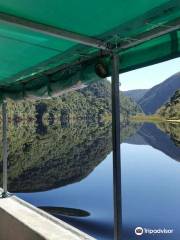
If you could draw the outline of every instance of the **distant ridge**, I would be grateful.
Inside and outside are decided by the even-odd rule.
[[[132,98],[134,101],[138,103],[139,100],[146,94],[149,89],[137,89],[133,90],[123,91],[123,94],[128,97]]]
[[[178,90],[180,87],[180,72],[178,72],[167,79],[163,82],[153,87],[148,91],[145,94],[138,102],[145,114],[153,114],[172,97],[176,90]]]

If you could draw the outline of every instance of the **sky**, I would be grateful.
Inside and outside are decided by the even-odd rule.
[[[139,70],[134,70],[126,73],[120,74],[120,80],[121,86],[120,88],[122,91],[136,89],[148,89],[162,82],[171,76],[179,71],[180,71],[180,58],[178,58],[157,64],[148,67],[137,69]]]

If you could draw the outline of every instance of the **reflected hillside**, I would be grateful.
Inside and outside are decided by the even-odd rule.
[[[140,145],[149,145],[161,151],[175,160],[180,161],[180,132],[180,124],[170,123],[165,122],[167,123],[159,123],[156,125],[152,123],[144,123],[138,131],[126,141],[128,143]]]
[[[9,146],[8,169],[8,188],[10,192],[29,192],[44,191],[60,187],[80,181],[87,177],[106,157],[112,151],[111,140],[111,124],[108,122],[91,122],[87,121],[62,122],[46,125],[42,122],[36,122],[32,121],[28,124],[9,124]],[[175,160],[180,161],[179,134],[180,128],[180,124],[168,124],[163,123],[156,125],[150,123],[138,124],[140,123],[121,124],[121,142],[125,142],[133,144],[149,145],[163,152]],[[2,171],[0,175],[1,187],[2,185]],[[2,159],[2,149],[0,149],[1,159]],[[2,170],[2,161],[0,162]]]
[[[166,122],[162,122],[157,125],[162,131],[163,131],[169,135],[171,139],[175,144],[176,146],[180,147],[180,124],[178,123],[172,122],[168,123]]]
[[[37,124],[32,122],[24,125],[9,125],[9,141],[8,176],[8,190],[11,192],[24,192],[43,191],[56,188],[77,182],[87,177],[100,162],[104,160],[111,151],[111,124],[104,122],[99,123],[95,122],[80,121],[78,122],[66,122],[53,125],[45,125],[41,122]],[[123,141],[135,133],[139,126],[135,124],[133,126],[123,125],[122,128],[121,141]],[[2,180],[2,173],[1,175],[1,182]]]
[[[37,129],[36,125],[29,130],[24,126],[19,127],[19,129],[15,130],[14,139],[10,147],[9,159],[8,160],[9,164],[8,179],[8,188],[10,192],[20,192],[43,191],[62,186],[79,181],[88,175],[106,156],[111,150],[110,138],[111,134],[109,125],[88,124],[84,122],[69,124],[46,126],[39,124]],[[27,138],[23,138],[24,134]],[[44,131],[41,129],[47,129]]]

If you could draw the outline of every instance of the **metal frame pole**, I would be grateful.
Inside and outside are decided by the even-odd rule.
[[[120,240],[121,235],[120,230],[122,229],[121,224],[122,226],[122,216],[121,195],[121,166],[120,145],[120,108],[119,77],[119,57],[118,55],[114,53],[112,57],[112,84],[111,82],[112,88],[112,134],[113,156],[113,183],[114,205],[114,239],[116,240]]]
[[[7,166],[8,150],[7,133],[8,122],[7,117],[7,104],[6,100],[4,100],[2,106],[2,116],[3,122],[2,120],[3,124],[3,134],[2,138],[3,146],[3,189],[2,196],[3,198],[7,197],[8,194],[7,189]]]

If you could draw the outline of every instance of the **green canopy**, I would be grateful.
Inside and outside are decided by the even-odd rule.
[[[3,97],[7,96],[16,99],[21,99],[25,97],[30,97],[55,96],[61,93],[67,86],[75,84],[80,88],[84,82],[88,82],[98,78],[95,72],[95,65],[101,60],[108,68],[107,75],[111,75],[111,52],[114,51],[119,54],[120,67],[119,72],[123,72],[143,66],[156,63],[179,56],[180,52],[180,0],[174,0],[95,0],[88,1],[78,0],[5,0],[0,0],[0,95]]]

